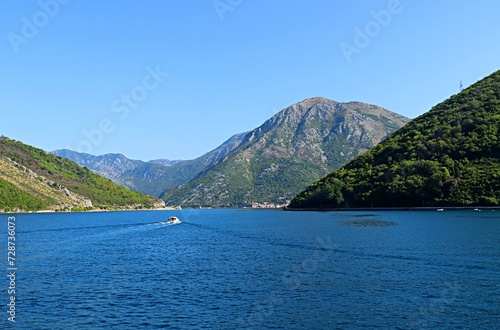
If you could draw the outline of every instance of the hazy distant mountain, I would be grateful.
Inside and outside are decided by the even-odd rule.
[[[183,160],[177,160],[159,159],[155,159],[157,160],[152,160],[148,162],[153,163],[159,164],[165,166],[171,166],[181,162],[183,162]]]
[[[145,162],[129,159],[121,154],[108,154],[99,156],[89,155],[91,154],[81,153],[66,149],[53,151],[52,153],[58,156],[69,159],[80,165],[88,168],[94,172],[117,183],[123,185],[120,179],[121,174],[129,170],[131,170],[139,166]]]
[[[295,197],[290,205],[295,208],[393,207],[438,206],[460,206],[469,205],[496,206],[500,204],[500,70],[465,89],[460,93],[437,105],[428,112],[417,118],[371,150],[320,180]]]
[[[284,109],[268,120],[261,126],[245,134],[238,147],[222,156],[220,155],[189,183],[168,190],[162,197],[168,204],[190,206],[239,206],[248,205],[252,202],[278,201],[290,199],[297,193],[311,183],[369,149],[406,123],[408,119],[380,107],[357,102],[341,103],[319,97],[304,100]]]
[[[69,159],[80,165],[88,168],[92,171],[104,177],[108,178],[117,184],[121,185],[133,190],[154,196],[158,196],[167,189],[187,182],[193,178],[206,167],[238,146],[246,133],[241,133],[233,136],[215,149],[193,160],[176,160],[172,161],[164,159],[150,161],[132,160],[121,154],[109,154],[98,156],[75,152],[67,149],[54,151],[53,154]]]

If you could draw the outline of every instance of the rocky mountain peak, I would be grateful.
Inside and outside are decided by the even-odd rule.
[[[309,98],[285,108],[255,129],[245,134],[239,146],[200,173],[195,179],[181,187],[166,192],[165,199],[169,204],[226,206],[247,205],[252,201],[263,202],[286,198],[300,187],[315,181],[331,170],[339,167],[354,157],[364,152],[406,123],[408,119],[380,107],[357,102],[341,103],[321,97]]]

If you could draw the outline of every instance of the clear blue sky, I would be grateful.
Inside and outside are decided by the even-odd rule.
[[[255,128],[281,109],[309,97],[322,96],[338,101],[360,101],[378,105],[413,118],[459,91],[460,80],[465,87],[500,68],[500,0],[465,1],[447,0],[440,1],[382,0],[365,1],[329,0],[289,1],[241,0],[166,1],[28,0],[22,1],[0,0],[0,134],[48,150],[67,148],[99,154],[118,152],[134,159],[192,159],[212,149],[234,134]]]

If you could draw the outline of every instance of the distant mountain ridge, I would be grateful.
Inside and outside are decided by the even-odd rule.
[[[173,160],[161,159],[149,161],[133,160],[128,158],[121,154],[108,154],[97,156],[81,153],[66,149],[53,151],[53,154],[69,159],[80,165],[88,168],[95,173],[107,178],[118,184],[133,190],[153,196],[158,197],[168,188],[188,182],[206,167],[238,146],[246,133],[240,133],[233,136],[218,147],[211,151],[193,160]]]
[[[62,150],[57,150],[52,152],[52,154],[69,159],[80,165],[88,168],[94,172],[115,182],[115,183],[123,185],[119,178],[121,174],[129,170],[131,170],[139,166],[145,162],[129,159],[122,154],[108,154],[99,156],[95,156],[90,154],[76,152],[68,149],[64,149]]]
[[[418,207],[426,206],[435,207],[458,206],[500,206],[500,71],[497,71],[466,89],[437,105],[402,128],[374,148],[310,186],[292,200],[290,207],[298,209],[309,208],[385,207]]]
[[[179,163],[185,161],[183,160],[177,160],[159,159],[154,159],[156,160],[151,160],[147,162],[159,164],[165,166],[172,166]]]
[[[290,199],[309,184],[358,155],[368,150],[410,120],[380,107],[359,102],[340,103],[321,97],[315,97],[300,102],[282,110],[259,127],[243,135],[238,147],[213,162],[188,183],[168,190],[161,196],[167,204],[189,206],[209,206],[222,207],[245,206],[252,202],[283,201]]]

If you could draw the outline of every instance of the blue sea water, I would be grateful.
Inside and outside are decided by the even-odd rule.
[[[8,278],[4,276],[1,329],[323,329],[500,329],[500,212],[481,211],[301,212],[242,209],[238,210],[200,210],[16,215],[16,324],[8,321]],[[7,261],[7,215],[1,215],[1,236]],[[179,217],[183,223],[174,225],[164,223],[170,214]]]

